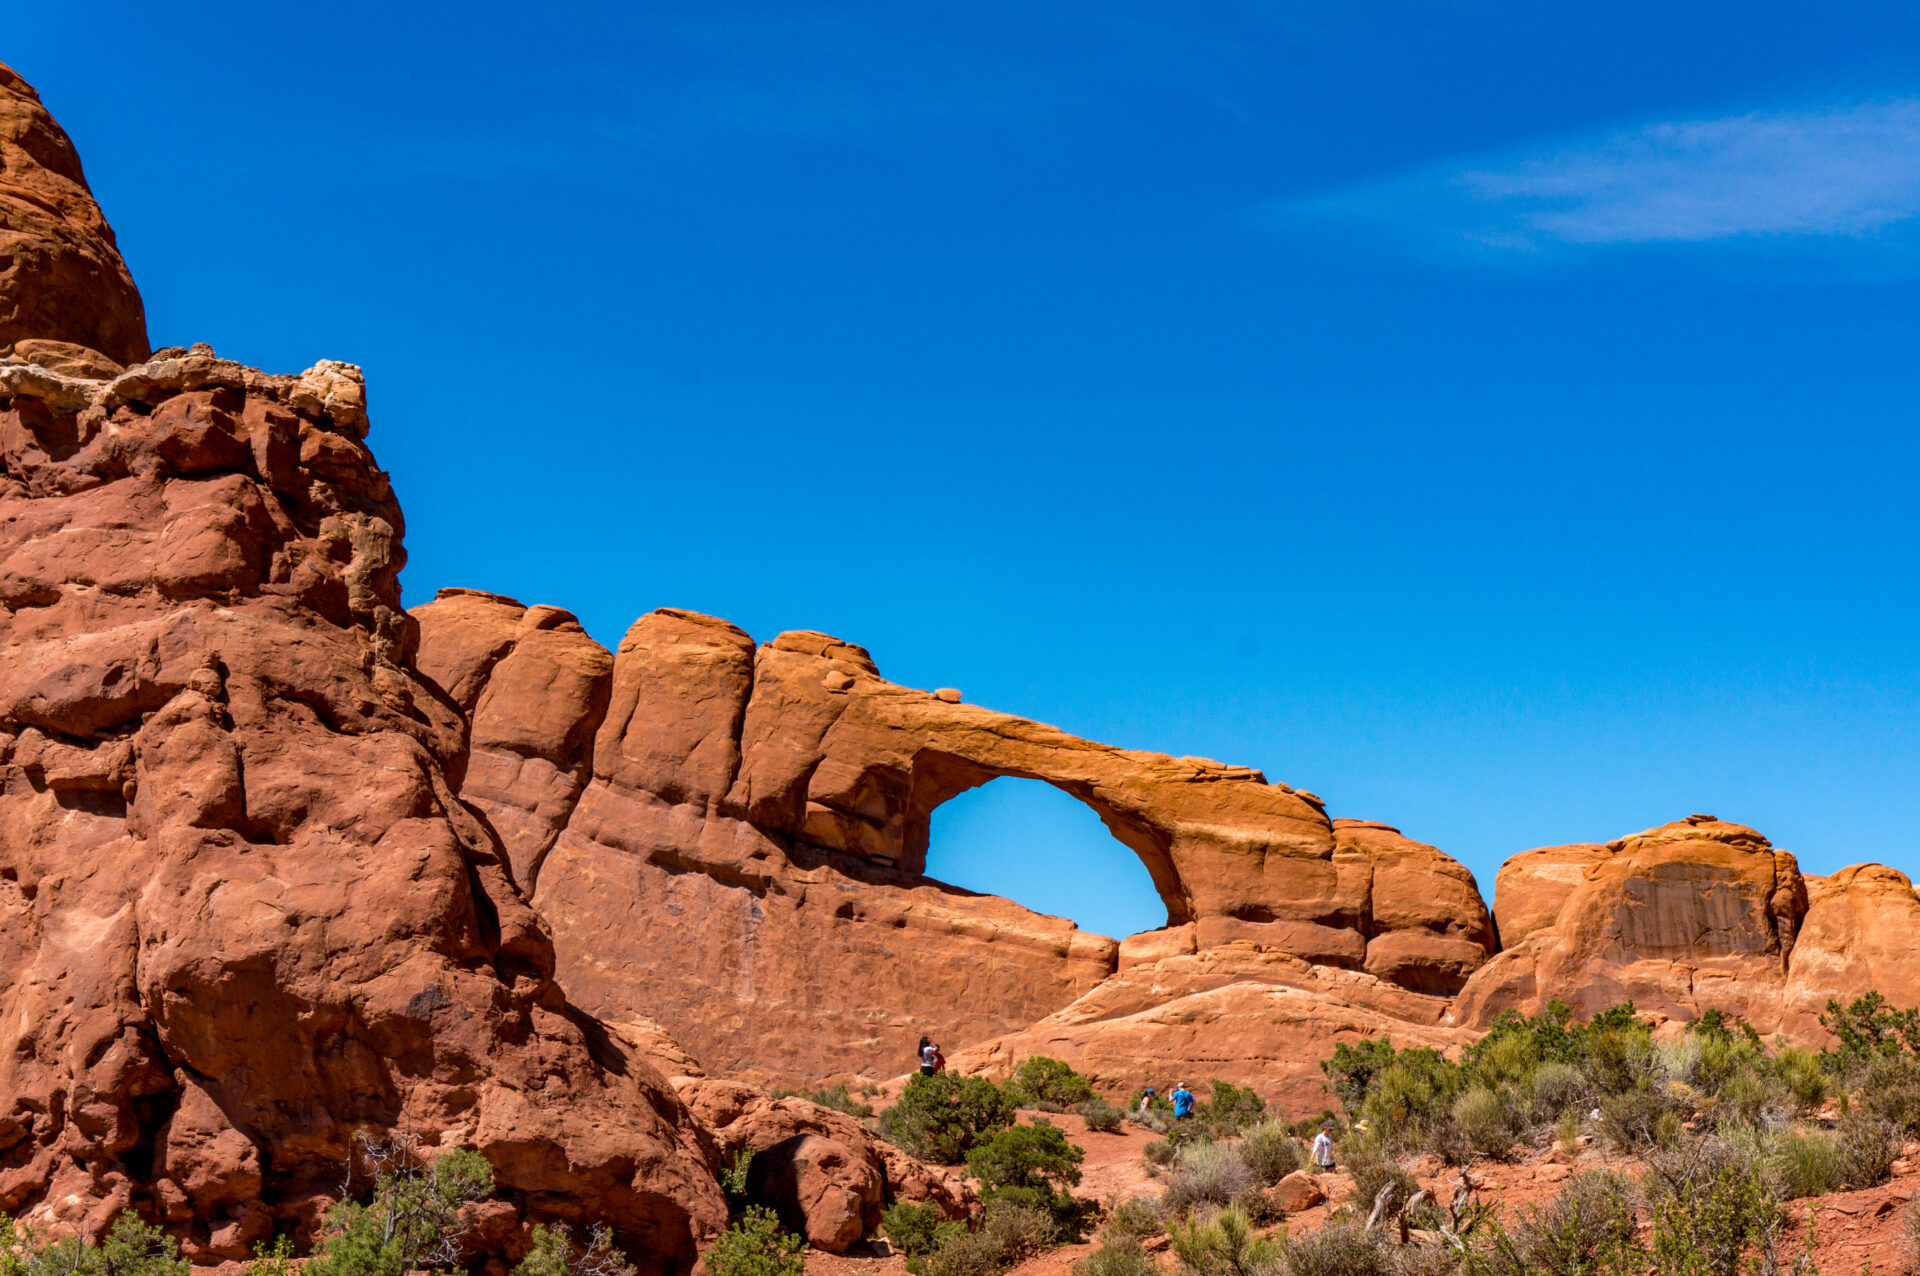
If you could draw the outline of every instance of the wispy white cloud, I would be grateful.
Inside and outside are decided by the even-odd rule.
[[[1833,109],[1762,113],[1642,126],[1605,136],[1452,161],[1342,190],[1286,201],[1283,213],[1369,220],[1436,233],[1457,243],[1534,251],[1557,244],[1600,245],[1814,236],[1868,237],[1920,217],[1920,100],[1904,99]]]

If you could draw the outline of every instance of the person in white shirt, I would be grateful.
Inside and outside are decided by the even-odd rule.
[[[1332,1135],[1333,1123],[1327,1121],[1312,1143],[1312,1160],[1316,1167],[1322,1171],[1332,1171],[1335,1167]]]

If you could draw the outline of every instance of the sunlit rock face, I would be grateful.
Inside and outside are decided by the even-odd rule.
[[[0,312],[12,352],[0,357],[0,1151],[0,1211],[94,1236],[130,1205],[176,1230],[195,1259],[239,1258],[277,1230],[309,1231],[338,1186],[354,1130],[474,1146],[492,1160],[515,1219],[604,1217],[651,1272],[684,1271],[726,1217],[707,1136],[661,1076],[569,1003],[554,980],[551,935],[517,890],[499,840],[453,793],[467,747],[461,711],[414,668],[417,627],[401,608],[402,514],[368,447],[364,385],[357,367],[324,361],[298,376],[265,375],[197,347],[146,357],[138,304],[65,140],[15,75],[0,68]]]
[[[1491,919],[1462,865],[1382,824],[1328,820],[1318,800],[1240,766],[1113,748],[1010,715],[885,681],[864,649],[819,633],[788,633],[760,646],[725,621],[669,608],[640,618],[609,660],[564,612],[455,589],[414,611],[422,629],[421,663],[472,716],[472,756],[462,791],[500,832],[521,881],[554,931],[564,986],[598,1012],[636,1011],[660,1020],[708,1066],[737,1075],[794,1081],[862,1070],[888,1076],[906,1067],[922,1032],[955,1047],[1021,1030],[1093,990],[1122,964],[1121,945],[1002,899],[952,888],[924,876],[931,812],[954,796],[1002,775],[1044,780],[1085,802],[1146,865],[1173,924],[1134,943],[1189,955],[1235,945],[1298,955],[1321,967],[1369,973],[1387,987],[1440,997],[1457,990],[1493,950]]]

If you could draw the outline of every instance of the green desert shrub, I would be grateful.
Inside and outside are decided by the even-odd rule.
[[[1650,1211],[1652,1223],[1651,1252],[1654,1268],[1665,1276],[1742,1276],[1746,1254],[1778,1229],[1779,1210],[1756,1165],[1737,1156],[1707,1156],[1684,1176],[1665,1178],[1650,1196]]]
[[[1632,1188],[1625,1178],[1612,1172],[1587,1172],[1568,1179],[1559,1193],[1545,1204],[1524,1209],[1509,1224],[1496,1219],[1474,1235],[1465,1266],[1470,1276],[1594,1276],[1599,1273],[1626,1273],[1638,1251],[1638,1228]]]
[[[1217,1134],[1224,1136],[1257,1124],[1265,1117],[1266,1104],[1251,1087],[1243,1087],[1217,1078],[1209,1082],[1210,1094],[1204,1106],[1204,1118]]]
[[[1072,1268],[1073,1276],[1155,1276],[1156,1268],[1137,1237],[1121,1236],[1107,1240],[1095,1253],[1077,1261]]]
[[[1834,1037],[1834,1044],[1821,1054],[1829,1071],[1844,1075],[1857,1072],[1873,1061],[1920,1054],[1920,1010],[1893,1008],[1879,991],[1871,991],[1843,1007],[1837,1000],[1829,1000],[1819,1019],[1823,1028]]]
[[[303,1264],[295,1260],[292,1236],[281,1232],[270,1241],[257,1241],[253,1248],[253,1258],[244,1268],[245,1276],[295,1276]],[[0,1270],[4,1270],[4,1261],[0,1259]],[[515,1267],[516,1276],[521,1269]]]
[[[1258,1180],[1243,1158],[1239,1147],[1236,1143],[1212,1142],[1192,1145],[1182,1148],[1169,1176],[1161,1205],[1169,1216],[1181,1216],[1200,1206],[1226,1207],[1248,1190],[1259,1187]]]
[[[1715,1123],[1723,1128],[1746,1126],[1776,1127],[1789,1116],[1795,1105],[1780,1078],[1770,1070],[1742,1069],[1727,1075],[1709,1099]]]
[[[1110,1203],[1101,1234],[1108,1242],[1117,1237],[1129,1237],[1143,1239],[1161,1234],[1165,1231],[1164,1220],[1159,1206],[1150,1198],[1138,1196]]]
[[[1464,1073],[1432,1048],[1414,1048],[1398,1052],[1392,1063],[1377,1076],[1361,1108],[1361,1117],[1388,1142],[1401,1150],[1413,1150],[1428,1141],[1430,1127],[1450,1120],[1452,1103],[1465,1085]]]
[[[1569,1106],[1561,1114],[1555,1125],[1555,1138],[1560,1147],[1571,1153],[1578,1151],[1583,1128],[1583,1120],[1578,1106]]]
[[[1655,1087],[1659,1080],[1657,1055],[1651,1040],[1651,1026],[1639,1018],[1630,1002],[1612,1007],[1596,1015],[1574,1034],[1577,1061],[1590,1084],[1603,1095],[1616,1095]]]
[[[992,1276],[1056,1244],[1056,1224],[1048,1211],[997,1202],[986,1209],[979,1230],[950,1235],[924,1258],[908,1260],[908,1270],[915,1276]]]
[[[1349,1144],[1342,1144],[1344,1167],[1352,1177],[1354,1184],[1353,1205],[1363,1218],[1370,1213],[1382,1190],[1390,1186],[1394,1189],[1388,1198],[1387,1216],[1396,1215],[1420,1188],[1417,1179],[1398,1161],[1384,1154],[1377,1145],[1358,1143],[1349,1148]]]
[[[1147,1143],[1143,1149],[1143,1157],[1151,1165],[1157,1167],[1166,1167],[1172,1165],[1178,1156],[1179,1148],[1177,1144],[1166,1138]]]
[[[512,1270],[512,1276],[635,1276],[637,1268],[614,1243],[611,1229],[603,1224],[592,1229],[583,1245],[575,1245],[564,1228],[536,1224],[531,1228],[529,1252]],[[263,1276],[256,1267],[248,1276]]]
[[[1531,1098],[1534,1111],[1549,1119],[1555,1118],[1569,1109],[1583,1104],[1588,1097],[1586,1083],[1578,1068],[1562,1060],[1551,1060],[1541,1064],[1533,1073],[1530,1086]]]
[[[1821,1196],[1836,1190],[1846,1181],[1837,1138],[1824,1132],[1804,1129],[1790,1129],[1771,1138],[1767,1159],[1771,1188],[1780,1199],[1789,1200]]]
[[[1826,1101],[1832,1090],[1831,1080],[1822,1066],[1818,1055],[1799,1047],[1785,1047],[1774,1056],[1773,1066],[1784,1088],[1802,1110],[1816,1108]]]
[[[1120,1130],[1124,1124],[1125,1112],[1117,1106],[1097,1097],[1077,1105],[1074,1111],[1082,1117],[1090,1131],[1107,1133]]]
[[[989,1204],[1018,1205],[1041,1210],[1053,1218],[1060,1241],[1078,1241],[1099,1210],[1096,1203],[1073,1197],[1067,1189],[1080,1183],[1083,1150],[1071,1144],[1060,1129],[1051,1125],[1018,1125],[997,1134],[967,1154],[968,1173],[982,1183],[982,1199]]]
[[[483,1155],[464,1149],[453,1149],[428,1166],[409,1139],[385,1143],[357,1138],[354,1153],[368,1162],[375,1175],[370,1202],[343,1200],[329,1209],[322,1223],[320,1240],[303,1272],[308,1276],[399,1276],[413,1270],[455,1266],[467,1226],[461,1214],[464,1206],[492,1195],[494,1188],[492,1167]]]
[[[720,1183],[724,1193],[730,1198],[737,1200],[745,1197],[754,1150],[750,1148],[742,1148],[724,1162],[720,1175]]]
[[[982,1184],[984,1197],[990,1199],[993,1192],[1008,1188],[1056,1189],[1079,1184],[1081,1177],[1079,1167],[1085,1155],[1082,1149],[1070,1143],[1062,1130],[1053,1125],[1016,1125],[1000,1131],[968,1152],[965,1160],[970,1174]]]
[[[803,1239],[785,1231],[772,1211],[759,1206],[751,1206],[740,1221],[726,1229],[702,1256],[708,1276],[805,1276],[805,1244]]]
[[[1356,1222],[1330,1224],[1297,1237],[1289,1237],[1281,1247],[1285,1276],[1392,1276],[1394,1269],[1393,1256],[1378,1235],[1366,1231]]]
[[[909,1258],[917,1258],[930,1253],[950,1238],[967,1230],[965,1222],[945,1219],[938,1207],[932,1204],[897,1202],[882,1211],[881,1228],[890,1243]]]
[[[1016,1103],[1009,1093],[986,1078],[945,1073],[911,1076],[898,1102],[880,1116],[881,1135],[918,1158],[941,1164],[958,1164],[974,1146],[1013,1124]]]
[[[1090,1082],[1065,1062],[1048,1056],[1033,1056],[1021,1063],[1008,1083],[1008,1088],[1020,1106],[1058,1112],[1063,1112],[1097,1097]]]
[[[1671,1145],[1681,1135],[1680,1113],[1671,1097],[1652,1087],[1609,1094],[1601,1100],[1597,1133],[1615,1150],[1632,1155],[1641,1154],[1649,1148],[1663,1148]]]
[[[1510,1154],[1520,1132],[1518,1118],[1521,1109],[1509,1098],[1477,1085],[1458,1096],[1452,1107],[1452,1116],[1472,1151],[1486,1157],[1503,1159]]]
[[[1288,1174],[1301,1168],[1305,1162],[1305,1153],[1301,1145],[1285,1125],[1275,1122],[1266,1122],[1250,1128],[1242,1137],[1237,1146],[1240,1157],[1259,1183],[1266,1185],[1276,1184]]]
[[[776,1089],[773,1093],[774,1098],[798,1097],[857,1118],[863,1119],[874,1115],[872,1106],[856,1098],[845,1084],[805,1092]]]
[[[1272,1241],[1258,1234],[1249,1218],[1239,1208],[1225,1208],[1203,1220],[1170,1224],[1168,1233],[1171,1248],[1183,1276],[1273,1276],[1280,1262],[1280,1248]]]
[[[1331,1055],[1319,1064],[1327,1079],[1327,1084],[1349,1113],[1358,1111],[1369,1095],[1377,1078],[1394,1061],[1396,1050],[1386,1039],[1365,1039],[1360,1042],[1338,1042]]]
[[[1889,1177],[1893,1162],[1898,1159],[1903,1141],[1903,1132],[1892,1123],[1865,1113],[1855,1112],[1842,1119],[1837,1130],[1835,1140],[1840,1181],[1855,1190],[1879,1185]]]
[[[1920,1136],[1920,1061],[1906,1056],[1873,1057],[1865,1063],[1859,1073],[1859,1106],[1869,1115],[1892,1124],[1909,1136]]]
[[[0,1276],[190,1276],[190,1261],[179,1256],[175,1241],[129,1211],[118,1217],[100,1244],[84,1243],[76,1237],[50,1239],[33,1227],[20,1225],[0,1214]]]

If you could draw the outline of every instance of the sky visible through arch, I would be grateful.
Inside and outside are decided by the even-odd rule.
[[[4,51],[74,134],[165,344],[197,340],[276,371],[342,357],[368,369],[376,451],[407,508],[408,600],[461,584],[572,607],[609,646],[641,611],[670,604],[727,616],[758,636],[820,628],[870,647],[885,674],[1126,746],[1246,763],[1460,856],[1489,891],[1499,861],[1525,846],[1609,838],[1701,810],[1754,825],[1819,872],[1869,858],[1920,870],[1920,356],[1920,11],[1907,4],[1576,3],[777,5],[197,5],[192,11],[78,0],[10,13]]]
[[[950,799],[932,812],[926,871],[929,876],[976,891],[1007,896],[1036,911],[1073,920],[1083,930],[1116,938],[1167,925],[1169,915],[1137,853],[1115,839],[1095,812],[1070,795],[1042,781],[1002,777]]]

